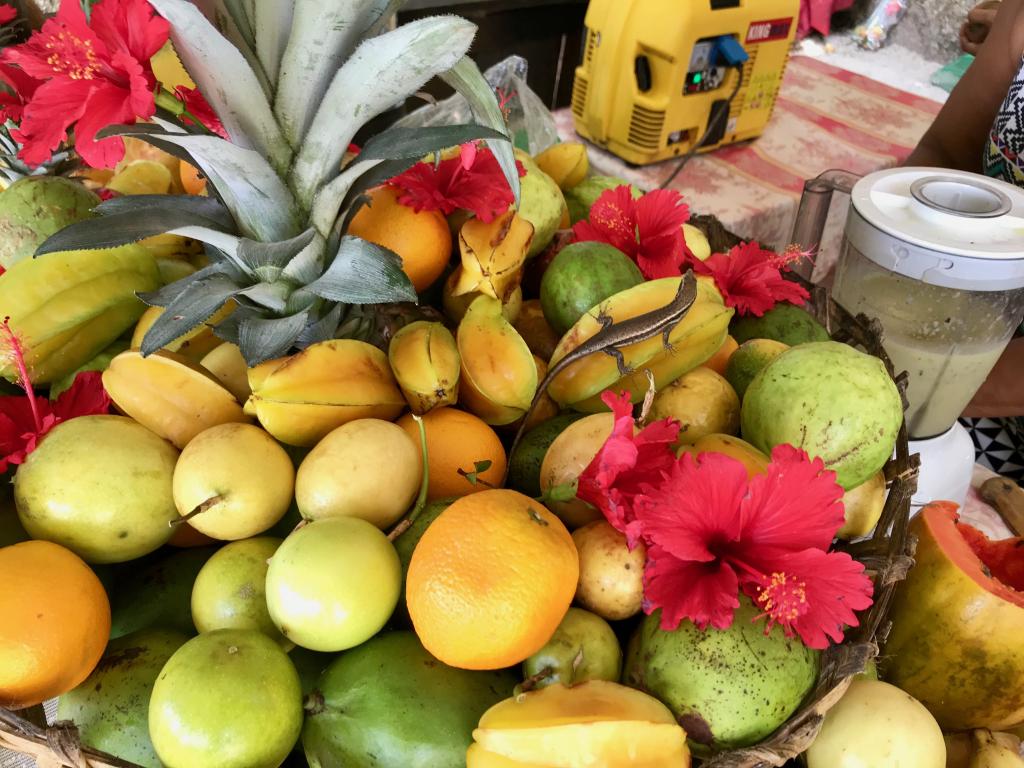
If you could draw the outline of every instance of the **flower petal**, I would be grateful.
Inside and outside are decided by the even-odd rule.
[[[105,414],[109,412],[111,401],[102,384],[102,374],[97,371],[89,371],[78,374],[69,388],[60,394],[52,404],[52,410],[56,418],[60,421],[65,421],[79,416],[101,414]]]
[[[635,261],[638,252],[636,214],[636,208],[631,189],[628,185],[622,185],[613,189],[606,190],[599,196],[590,209],[587,220],[579,222],[573,227],[575,241],[592,241],[603,242],[617,248]]]
[[[90,81],[62,79],[51,79],[38,88],[32,101],[25,107],[20,128],[11,132],[12,136],[23,145],[18,156],[30,166],[38,166],[49,160],[53,153],[67,137],[67,129],[85,113],[87,100],[92,89]]]
[[[720,562],[700,563],[681,561],[655,546],[648,549],[648,558],[644,576],[644,611],[648,614],[661,609],[660,628],[669,632],[677,629],[682,620],[689,619],[701,630],[710,625],[724,630],[733,624],[735,610],[739,605],[737,575],[728,564]]]
[[[88,165],[95,168],[113,168],[125,155],[124,141],[119,137],[110,137],[96,141],[96,134],[108,125],[119,123],[133,123],[137,115],[132,103],[132,93],[110,82],[101,82],[91,92],[86,102],[84,112],[79,118],[75,128],[75,147],[77,152]]]
[[[5,5],[0,5],[0,24],[6,24],[17,18],[17,10],[12,6],[4,4]]]
[[[628,523],[632,521],[632,514],[621,495],[611,492],[620,475],[636,466],[639,452],[634,442],[635,423],[629,394],[624,392],[617,396],[607,391],[601,398],[612,411],[614,419],[612,432],[594,457],[578,478],[577,497],[593,505],[602,511],[609,523],[622,533],[626,533]]]
[[[744,540],[750,547],[780,547],[795,551],[811,547],[826,551],[845,521],[842,487],[836,483],[836,473],[825,468],[821,458],[809,459],[806,453],[789,445],[775,447],[767,472],[751,479],[749,497],[743,502]]]
[[[827,552],[813,548],[797,552],[766,548],[756,552],[752,566],[766,574],[758,579],[744,582],[744,591],[764,610],[768,620],[766,632],[776,625],[782,626],[790,637],[796,633],[809,648],[826,649],[830,640],[842,643],[845,628],[859,625],[854,611],[868,609],[873,601],[873,584],[864,571],[864,566],[845,553]]]
[[[742,532],[740,512],[741,503],[747,491],[748,474],[741,462],[722,454],[705,453],[699,464],[686,452],[656,486],[651,486],[637,498],[634,507],[646,540],[682,560],[706,562],[713,560],[734,546]]]
[[[146,0],[104,0],[95,5],[92,10],[89,25],[98,37],[105,43],[111,54],[121,51],[140,62],[148,62],[163,46],[169,38],[170,25],[164,18],[160,17]]]
[[[690,218],[689,208],[679,193],[673,190],[659,189],[647,193],[635,202],[637,228],[639,243],[637,263],[645,277],[652,279],[682,275],[681,266],[688,251],[682,227]]]
[[[728,306],[736,308],[739,314],[761,316],[782,300],[798,305],[803,305],[810,295],[800,284],[782,278],[782,272],[787,270],[790,260],[762,248],[755,241],[738,245],[727,254],[716,254],[702,262],[691,256],[687,262],[700,274],[711,273]]]

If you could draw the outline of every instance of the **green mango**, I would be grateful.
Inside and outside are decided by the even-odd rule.
[[[630,186],[633,197],[638,198],[642,195],[640,191],[621,178],[604,176],[592,176],[565,192],[565,198],[572,224],[588,218],[590,209],[603,192],[621,186]]]
[[[325,653],[313,651],[295,645],[288,653],[289,657],[299,675],[301,689],[304,699],[312,694],[316,688],[322,675],[329,665],[339,657],[339,653]]]
[[[808,342],[829,340],[830,336],[826,328],[805,310],[793,304],[783,302],[777,304],[761,317],[736,315],[730,325],[730,334],[740,344],[753,339],[769,339],[793,346]]]
[[[548,449],[553,442],[568,426],[587,414],[572,412],[566,412],[557,415],[534,427],[523,436],[509,460],[506,486],[534,498],[541,496],[540,479],[540,469]]]
[[[218,549],[212,546],[174,551],[159,558],[136,573],[122,576],[118,587],[111,596],[111,639],[118,638],[145,628],[161,628],[174,630],[189,636],[196,634],[191,615],[191,599],[194,582],[203,566]]]
[[[104,371],[109,365],[113,358],[130,347],[126,340],[117,340],[110,345],[89,361],[70,373],[52,383],[50,389],[50,398],[54,399],[71,387],[79,373],[93,371]]]
[[[157,677],[167,661],[188,639],[186,635],[171,630],[148,629],[111,641],[97,666],[88,678],[76,688],[58,699],[57,719],[73,721],[77,727],[83,744],[147,768],[162,768],[149,738],[148,715],[150,696]]]
[[[0,267],[8,269],[20,260],[31,257],[42,242],[63,228],[92,216],[92,209],[100,203],[100,198],[81,184],[65,177],[53,176],[33,176],[20,179],[0,194]]]
[[[328,667],[308,705],[302,741],[310,768],[465,768],[466,753],[480,717],[488,708],[510,695],[518,679],[509,671],[471,671],[452,668],[431,657],[411,631],[380,634],[358,647],[344,653]]]
[[[303,707],[299,676],[288,656],[272,639],[254,630],[221,629],[195,636],[179,648],[163,667],[154,685],[149,708],[149,731],[156,753],[167,768],[278,768],[291,752],[302,729]]]
[[[856,488],[880,471],[891,456],[904,415],[900,393],[881,360],[842,343],[829,341],[801,344],[781,353],[758,373],[746,391],[741,410],[741,425],[743,438],[768,455],[776,445],[789,444],[805,450],[811,458],[820,457],[827,468],[836,472],[838,483],[846,490]]]
[[[753,621],[762,612],[744,596],[731,625],[727,630],[701,629],[685,619],[674,632],[660,629],[660,611],[646,616],[629,643],[622,682],[656,697],[669,707],[687,732],[691,750],[698,755],[755,744],[771,734],[794,713],[817,681],[819,653],[803,645],[799,638],[787,638],[778,625],[765,635],[763,621]]]
[[[559,252],[545,271],[541,280],[540,299],[545,319],[561,337],[589,310],[611,296],[645,282],[639,267],[628,256],[613,246],[598,242],[580,242],[568,245]]]
[[[515,157],[524,165],[527,174],[520,179],[521,193],[518,215],[531,223],[534,227],[534,233],[526,258],[534,258],[549,245],[559,227],[566,204],[562,193],[555,181],[541,170],[531,156],[518,150]]]

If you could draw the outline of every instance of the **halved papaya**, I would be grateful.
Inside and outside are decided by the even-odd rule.
[[[911,531],[918,539],[915,564],[896,593],[890,618],[894,624],[884,651],[883,677],[924,703],[945,731],[977,728],[1002,729],[1024,722],[1024,541],[1023,537],[990,542],[979,530],[960,522],[955,503],[935,502],[925,507],[911,523]]]

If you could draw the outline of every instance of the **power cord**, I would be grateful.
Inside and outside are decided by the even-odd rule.
[[[663,189],[667,188],[689,162],[699,151],[707,140],[718,127],[722,120],[727,119],[731,111],[732,105],[743,84],[743,66],[738,66],[732,67],[738,74],[736,84],[724,107],[718,110],[710,121],[705,133],[679,161],[670,175],[662,183],[659,188]]]

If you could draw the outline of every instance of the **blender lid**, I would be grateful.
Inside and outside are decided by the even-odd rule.
[[[846,233],[849,242],[871,260],[892,271],[928,283],[947,287],[987,291],[1024,287],[1024,190],[1002,181],[962,171],[933,168],[896,168],[871,174],[861,179],[851,193],[852,207]]]

